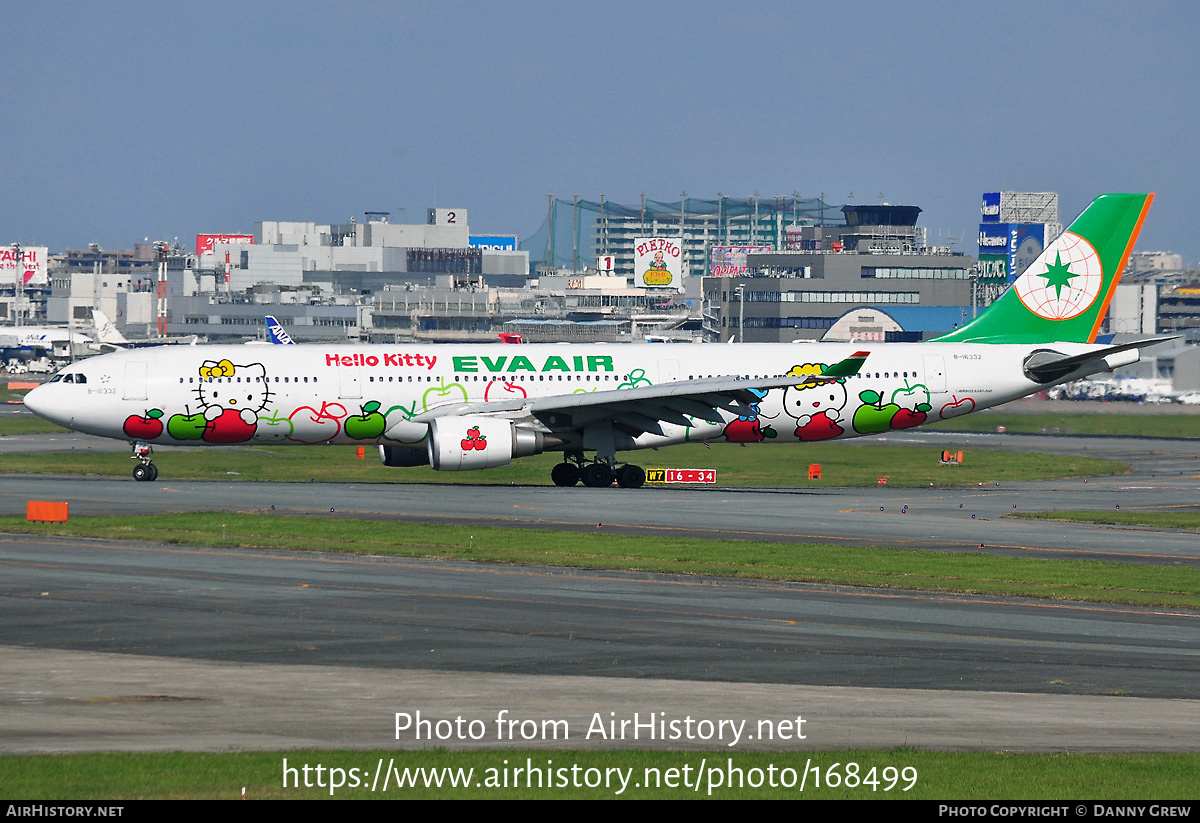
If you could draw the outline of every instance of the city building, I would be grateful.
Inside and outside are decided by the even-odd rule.
[[[1045,248],[1063,232],[1058,213],[1058,194],[1053,192],[1023,192],[1002,191],[983,194],[979,230],[979,283],[988,289],[987,297],[989,301],[1020,276]]]
[[[919,207],[882,205],[844,206],[844,224],[798,227],[790,232],[787,250],[747,252],[744,275],[705,277],[703,286],[704,330],[706,340],[740,339],[749,342],[781,342],[823,339],[842,319],[838,332],[851,339],[919,340],[954,328],[972,317],[975,259],[943,247],[927,247],[923,230],[916,225]],[[877,309],[877,313],[860,312],[861,318],[846,316],[861,309]]]
[[[635,277],[635,248],[639,239],[658,237],[677,239],[681,247],[684,278],[700,278],[708,274],[712,249],[726,247],[783,248],[790,228],[806,225],[841,224],[841,214],[821,198],[802,198],[796,194],[788,196],[734,198],[719,193],[716,200],[684,196],[679,201],[661,201],[642,198],[639,204],[620,204],[601,198],[597,201],[575,198],[568,200],[550,197],[546,224],[522,245],[531,255],[541,273],[563,270],[578,273],[596,270],[599,258],[613,258],[605,273],[631,279]]]

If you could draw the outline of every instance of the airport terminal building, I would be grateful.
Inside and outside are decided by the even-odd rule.
[[[976,259],[943,247],[928,247],[916,222],[920,209],[913,206],[844,206],[845,224],[836,226],[804,226],[788,232],[787,250],[746,252],[743,266],[733,268],[730,276],[711,276],[703,279],[704,331],[706,340],[744,340],[748,342],[783,342],[829,338],[831,329],[839,330],[838,340],[920,340],[952,329],[971,318]]]

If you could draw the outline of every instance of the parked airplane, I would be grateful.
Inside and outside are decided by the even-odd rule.
[[[79,344],[90,342],[91,338],[67,327],[29,326],[0,326],[0,350],[42,350],[56,357],[70,357],[72,343]]]
[[[101,309],[92,309],[92,318],[98,342],[89,346],[90,349],[103,353],[107,353],[136,348],[151,347],[182,343],[186,339],[189,345],[196,345],[199,339],[197,335],[192,335],[186,338],[156,338],[130,341]]]
[[[494,467],[545,451],[561,451],[565,457],[551,472],[557,485],[639,487],[646,479],[642,468],[618,460],[617,453],[695,441],[791,443],[851,438],[947,419],[1011,400],[1066,381],[1136,362],[1148,339],[1121,345],[1096,345],[1096,335],[1153,196],[1122,194],[1098,197],[996,302],[976,319],[932,342],[908,344],[566,345],[454,345],[442,344],[262,346],[250,353],[244,346],[171,347],[114,353],[72,365],[26,396],[25,405],[42,417],[72,429],[133,442],[137,480],[155,479],[151,444],[316,443],[377,444],[383,464],[453,471]]]

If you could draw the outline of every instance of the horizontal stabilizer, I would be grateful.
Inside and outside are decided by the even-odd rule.
[[[1163,337],[1135,341],[1115,346],[1111,346],[1076,355],[1064,355],[1050,349],[1039,349],[1028,356],[1023,365],[1026,376],[1036,383],[1055,383],[1093,363],[1094,367],[1085,371],[1090,374],[1105,371],[1138,362],[1140,350],[1178,337]]]

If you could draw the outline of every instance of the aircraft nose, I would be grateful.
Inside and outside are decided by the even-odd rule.
[[[26,393],[23,402],[24,406],[38,416],[45,418],[47,409],[46,398],[46,386],[39,386]]]
[[[36,415],[55,424],[69,428],[73,419],[74,413],[70,405],[54,401],[58,388],[47,385],[43,385],[27,392],[23,401],[24,406]]]

